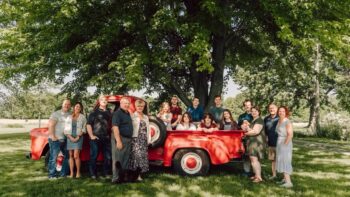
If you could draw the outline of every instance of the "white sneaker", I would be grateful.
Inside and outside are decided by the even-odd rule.
[[[286,184],[285,179],[283,179],[280,181],[275,182],[280,185],[284,184],[285,182]]]
[[[138,176],[137,181],[142,181],[144,180],[140,177],[142,176]]]
[[[293,185],[290,181],[289,183],[285,183],[279,186],[281,187],[288,188],[292,188],[293,186]]]

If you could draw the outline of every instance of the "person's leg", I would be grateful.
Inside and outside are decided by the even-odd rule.
[[[119,160],[118,157],[119,157],[118,152],[116,148],[116,142],[113,134],[112,132],[111,140],[111,144],[112,160],[112,182],[115,183],[113,182],[118,182],[120,177],[119,176],[119,166],[117,166],[117,160]]]
[[[59,141],[52,141],[50,138],[49,141],[49,147],[50,155],[48,164],[49,178],[56,177],[56,163],[57,157],[59,153],[60,149],[59,145],[60,145]]]
[[[274,179],[277,175],[276,172],[276,147],[269,147],[269,160],[271,160],[271,164],[272,176]]]
[[[273,160],[271,164],[272,176],[272,177],[276,177],[277,176],[276,169],[276,160]]]
[[[254,161],[255,163],[254,158],[253,156],[248,157],[250,158],[250,163],[252,167],[253,171],[255,175],[253,178],[254,180],[256,177],[256,170],[255,165]]]
[[[131,153],[131,143],[132,139],[131,138],[127,138],[123,137],[121,138],[123,145],[123,149],[119,151],[120,157],[120,166],[121,164],[120,172],[123,180],[125,176],[127,179],[127,173],[129,173],[128,164]]]
[[[102,145],[103,149],[104,161],[103,172],[106,177],[109,173],[110,175],[111,163],[111,140],[108,138],[107,138],[103,140],[103,144]]]
[[[291,181],[290,174],[289,174],[285,172],[284,173],[284,178],[285,182],[281,185],[279,186],[286,188],[292,188],[293,186],[292,182]]]
[[[69,150],[69,162],[70,172],[70,176],[68,177],[73,178],[74,176],[74,150]]]
[[[80,169],[81,165],[80,156],[80,151],[79,149],[75,149],[74,152],[74,158],[76,166],[77,171],[76,176],[76,178],[79,178],[81,176]]]
[[[62,163],[62,167],[60,175],[61,177],[65,177],[68,173],[69,167],[68,161],[69,153],[68,155],[66,140],[60,140],[60,149],[64,157],[64,159]]]
[[[249,174],[251,171],[251,162],[248,160],[244,159],[243,164],[243,169],[245,173]]]
[[[252,156],[250,156],[251,163],[253,168],[253,170],[255,174],[255,179],[256,181],[260,181],[262,180],[261,175],[261,168],[260,163],[258,159],[258,157]]]
[[[96,178],[96,161],[98,153],[98,144],[97,139],[95,140],[90,140],[90,160],[89,167],[90,175],[92,178]]]
[[[243,143],[242,141],[245,151],[246,149],[246,151],[243,156],[243,167],[244,173],[243,175],[247,177],[251,176],[251,162],[249,158],[249,156],[247,152],[248,148],[247,147],[247,138],[243,138]]]
[[[291,183],[291,179],[289,174],[285,173],[284,174],[284,178],[286,183]]]

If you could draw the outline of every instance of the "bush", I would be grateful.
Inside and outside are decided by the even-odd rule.
[[[331,113],[330,113],[325,116],[323,123],[320,130],[317,134],[318,137],[323,137],[336,140],[344,140],[346,141],[350,139],[350,127],[345,123],[349,121],[349,120],[339,114]]]
[[[6,127],[4,128],[24,128],[24,126],[20,124],[8,124],[4,126]]]
[[[329,123],[331,124],[327,124],[321,125],[320,131],[317,134],[318,137],[323,137],[336,140],[341,140],[342,138],[342,128],[340,124],[334,123]]]

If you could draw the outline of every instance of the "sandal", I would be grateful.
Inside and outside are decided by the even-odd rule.
[[[251,181],[254,183],[259,183],[263,181],[261,178],[256,178]]]

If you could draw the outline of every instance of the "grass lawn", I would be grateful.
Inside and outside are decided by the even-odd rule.
[[[44,168],[44,164],[43,159],[36,161],[26,159],[25,155],[29,150],[30,143],[28,134],[4,134],[0,136],[0,196],[117,196],[189,196],[193,197],[198,196],[350,196],[350,143],[346,143],[314,138],[301,137],[294,139],[293,167],[295,172],[292,176],[292,180],[295,188],[289,189],[280,188],[274,181],[265,181],[259,184],[253,184],[248,179],[241,176],[241,165],[238,163],[212,167],[209,176],[203,177],[182,177],[175,174],[171,169],[158,168],[153,168],[142,183],[137,183],[117,185],[111,185],[109,179],[105,179],[93,180],[87,177],[87,173],[82,179],[69,179],[67,178],[50,181],[47,178],[47,172]],[[270,174],[270,164],[266,159],[263,163],[263,170],[265,175]]]

